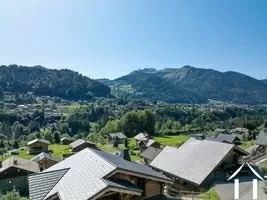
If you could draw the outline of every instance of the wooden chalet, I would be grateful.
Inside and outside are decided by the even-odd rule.
[[[31,159],[31,161],[35,162],[39,164],[40,171],[42,171],[60,162],[61,160],[61,159],[54,156],[53,156],[49,153],[47,153],[43,152],[39,154]]]
[[[125,144],[125,140],[128,138],[121,132],[117,132],[119,133],[112,133],[108,134],[108,142],[110,143],[114,143],[117,139],[118,144]]]
[[[225,173],[230,169],[237,167],[239,164],[239,159],[243,156],[247,156],[248,152],[245,151],[232,144],[221,142],[207,140],[203,140],[191,138],[186,142],[182,146],[178,148],[167,146],[162,150],[150,164],[150,166],[157,170],[162,172],[175,180],[175,186],[177,190],[199,191],[203,191],[206,187],[208,185],[213,182],[215,178],[220,176],[225,177]]]
[[[80,151],[86,148],[90,148],[97,149],[97,148],[96,144],[95,144],[91,142],[80,139],[79,139],[75,141],[70,144],[71,150],[71,152],[75,153]]]
[[[41,173],[34,174],[29,176],[30,199],[55,200],[63,199],[64,200],[71,200],[75,199],[84,200],[132,200],[169,199],[167,198],[163,198],[164,188],[165,184],[172,184],[173,181],[160,173],[147,166],[138,163],[123,159],[122,157],[93,149],[87,148],[53,166]]]
[[[0,171],[0,193],[4,193],[8,191],[10,191],[14,189],[19,191],[21,195],[28,195],[28,190],[29,192],[28,185],[28,174],[39,172],[39,164],[28,160],[13,156],[1,162]]]
[[[44,152],[49,152],[48,147],[50,143],[49,141],[42,139],[35,139],[27,143],[27,145],[29,148],[29,154],[38,154]]]

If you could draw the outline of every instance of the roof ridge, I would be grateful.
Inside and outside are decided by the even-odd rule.
[[[27,175],[30,176],[39,175],[49,173],[60,171],[67,170],[67,171],[71,168],[69,167],[70,168],[57,169],[59,170],[46,171],[34,173]]]
[[[114,171],[119,167],[107,159],[103,157],[103,156],[98,153],[97,154],[97,150],[89,148],[86,148],[96,154],[101,158],[116,168],[112,171]]]
[[[42,172],[29,175],[27,176],[40,175],[52,173],[54,173],[58,171],[65,171],[65,172],[57,181],[49,191],[45,194],[43,199],[45,199],[47,196],[55,187],[66,174],[70,169],[71,168],[65,168],[63,169],[57,170],[45,172]],[[54,193],[56,193],[60,192],[58,191],[56,192]],[[54,195],[53,193],[52,195]]]

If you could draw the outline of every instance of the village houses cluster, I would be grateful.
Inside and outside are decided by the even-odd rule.
[[[179,147],[166,146],[156,141],[146,133],[140,133],[134,137],[135,141],[135,148],[140,150],[141,161],[132,161],[127,146],[122,149],[121,152],[112,153],[108,153],[99,149],[94,143],[80,139],[69,144],[72,153],[69,157],[63,158],[58,158],[52,155],[48,149],[49,141],[38,139],[28,142],[29,154],[37,155],[30,160],[23,159],[13,156],[1,162],[0,171],[0,184],[1,192],[9,191],[14,189],[19,190],[22,195],[29,195],[31,200],[75,200],[73,199],[85,200],[89,199],[96,200],[136,200],[151,199],[149,200],[171,199],[171,196],[179,195],[180,191],[189,191],[201,192],[213,184],[216,179],[225,179],[225,174],[231,169],[236,169],[245,159],[250,158],[250,152],[243,150],[237,146],[242,142],[238,135],[225,133],[224,130],[216,130],[220,132],[217,137],[211,138],[200,136],[192,137]],[[107,138],[110,144],[116,143],[125,144],[126,136],[122,133],[110,133]],[[267,147],[267,134],[261,132],[254,148],[259,149]],[[66,138],[62,138],[61,142],[65,144],[69,142]]]

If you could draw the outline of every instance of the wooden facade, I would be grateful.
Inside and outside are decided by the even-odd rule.
[[[162,195],[164,187],[163,183],[158,182],[156,181],[150,180],[144,177],[139,177],[131,175],[121,173],[117,173],[111,177],[112,179],[119,180],[123,180],[128,181],[135,185],[143,191],[140,195],[137,195],[133,193],[131,195],[129,191],[128,190],[126,194],[119,190],[117,191],[108,191],[103,194],[99,197],[98,196],[97,200],[144,200],[155,196]]]
[[[28,185],[28,178],[27,180],[28,174],[29,174],[33,173],[31,172],[13,167],[9,167],[11,168],[7,169],[1,173],[0,174],[0,193],[4,193],[8,191],[10,191],[14,189],[19,190],[19,192],[23,195],[28,195],[28,190],[29,192]]]
[[[41,171],[42,171],[58,163],[57,161],[46,158],[44,158],[40,160],[37,162],[39,164],[40,170]]]
[[[37,141],[33,143],[27,146],[29,146],[29,154],[38,154],[44,152],[48,153],[49,152],[48,147],[49,144],[39,141]]]

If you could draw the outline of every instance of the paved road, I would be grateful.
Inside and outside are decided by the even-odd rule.
[[[232,183],[228,183],[216,184],[215,189],[218,194],[222,200],[234,200],[234,183],[230,182]],[[251,179],[249,182],[247,178],[251,178],[249,177],[246,178],[243,178],[247,180],[246,181],[242,181],[242,178],[240,178],[239,191],[239,200],[252,200],[253,196],[253,191],[252,193],[253,188],[253,184]],[[258,200],[263,200],[267,199],[267,195],[265,194],[264,193],[262,188],[264,185],[265,184],[261,181],[258,181]]]

